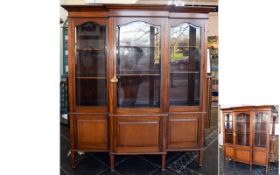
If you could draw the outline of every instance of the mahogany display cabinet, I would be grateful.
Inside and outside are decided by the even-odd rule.
[[[274,106],[240,106],[242,107],[225,108],[221,109],[223,114],[222,121],[223,140],[224,146],[224,155],[225,159],[232,159],[232,160],[248,164],[250,164],[250,169],[252,168],[252,164],[266,166],[266,174],[268,171],[269,158],[270,146],[270,136],[273,124],[273,111],[275,110]]]
[[[75,164],[75,155],[78,151],[89,152],[109,152],[111,169],[114,170],[114,156],[121,155],[157,154],[162,156],[162,170],[165,170],[166,154],[171,151],[199,151],[198,161],[201,167],[203,160],[204,130],[204,123],[206,112],[207,88],[206,58],[208,14],[214,7],[180,7],[161,5],[125,5],[107,4],[105,5],[62,5],[68,12],[68,32],[69,74],[68,78],[71,154],[71,161],[74,168]]]

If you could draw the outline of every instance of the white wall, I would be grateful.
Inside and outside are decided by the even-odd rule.
[[[209,13],[208,29],[208,36],[218,36],[218,12],[212,12],[214,13]]]

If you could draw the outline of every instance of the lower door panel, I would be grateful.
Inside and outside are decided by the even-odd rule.
[[[250,163],[251,161],[251,150],[249,149],[235,148],[235,160],[241,162],[246,163]]]
[[[160,152],[160,134],[161,124],[159,116],[117,116],[115,119],[115,127],[114,125],[116,135],[115,139],[116,147],[116,153],[135,153],[156,152]]]
[[[224,149],[225,157],[228,158],[234,158],[234,148],[232,146],[228,145],[224,145]]]
[[[253,160],[254,164],[262,165],[266,165],[267,164],[268,156],[267,151],[264,147],[264,149],[260,148],[257,148],[253,149]]]
[[[199,144],[199,118],[199,114],[171,114],[169,115],[168,126],[168,149],[187,149],[198,148]]]
[[[108,128],[107,119],[105,115],[98,115],[82,114],[76,116],[76,122],[75,120],[76,126],[76,143],[77,149],[86,150],[100,150],[100,151],[104,150],[104,151],[108,150],[107,139],[107,132]]]

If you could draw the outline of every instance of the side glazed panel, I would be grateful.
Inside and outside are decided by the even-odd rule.
[[[78,149],[90,149],[103,150],[107,150],[107,120],[105,115],[103,116],[83,115],[78,115],[76,122],[77,136],[76,140]]]
[[[97,23],[91,21],[87,21],[75,26],[75,64],[76,103],[77,106],[106,106],[107,102],[106,100],[107,96],[106,92],[107,88],[107,70],[106,39],[106,35],[107,29],[106,25],[101,25]]]
[[[151,152],[159,151],[160,129],[160,117],[152,116],[154,117],[144,116],[137,117],[127,116],[117,116],[116,119],[115,125],[117,129],[117,138],[115,138],[117,142],[117,152],[121,153],[122,152],[140,152],[144,151]]]
[[[233,118],[232,114],[225,114],[224,117],[224,138],[225,138],[224,140],[226,144],[233,144]]]
[[[261,147],[266,148],[267,146],[267,135],[268,127],[267,125],[269,116],[267,112],[256,112],[254,119],[254,143],[253,141],[254,147]]]
[[[194,148],[198,146],[198,142],[199,138],[198,139],[199,123],[199,115],[197,114],[172,114],[169,116],[168,127],[168,149],[183,149]]]
[[[201,51],[201,28],[188,23],[182,23],[179,25],[171,26],[170,31],[170,94],[170,98],[169,102],[171,106],[198,106],[200,103],[200,73]]]

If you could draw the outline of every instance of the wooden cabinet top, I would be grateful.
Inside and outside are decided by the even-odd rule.
[[[241,111],[248,110],[246,111],[261,110],[274,110],[274,106],[272,105],[262,105],[260,106],[242,106],[232,107],[222,108],[220,109],[224,112],[237,111]]]
[[[93,11],[98,13],[103,12],[104,17],[105,16],[134,16],[138,15],[141,16],[145,16],[144,11],[146,15],[153,16],[167,17],[171,17],[173,16],[169,14],[171,13],[200,13],[202,16],[199,17],[209,18],[207,14],[210,12],[216,12],[217,10],[217,6],[185,6],[163,5],[158,5],[136,4],[88,4],[86,5],[60,5],[69,12],[93,12]],[[141,12],[142,10],[142,13],[131,13],[130,15],[129,11],[137,11]],[[118,11],[127,11],[124,13],[122,13]],[[155,13],[148,13],[149,11],[152,12],[157,12]],[[185,18],[189,18],[189,16],[185,16]],[[195,15],[194,18],[198,18]],[[202,15],[204,14],[205,16]]]

